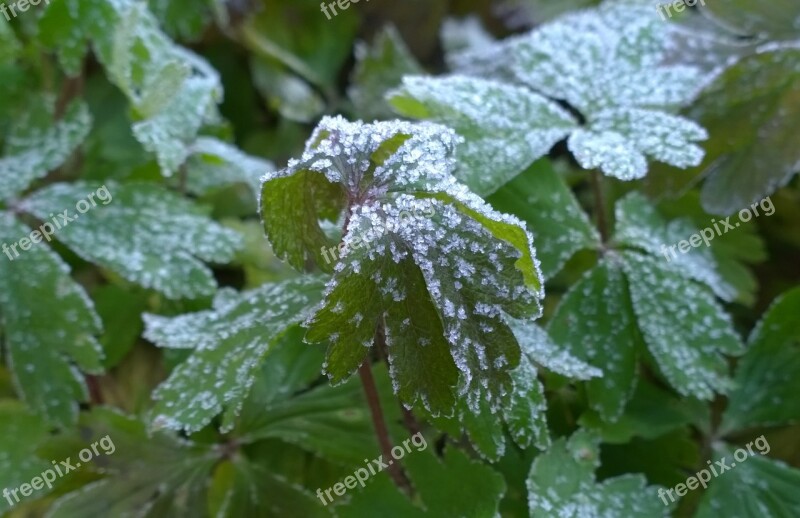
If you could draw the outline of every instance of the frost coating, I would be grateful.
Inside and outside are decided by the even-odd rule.
[[[9,199],[26,189],[34,180],[44,177],[52,170],[62,165],[84,140],[91,129],[92,119],[87,106],[83,102],[77,101],[72,103],[61,120],[54,123],[52,127],[46,128],[28,127],[28,121],[21,121],[7,140],[4,156],[0,161],[0,199]]]
[[[101,324],[93,305],[83,288],[70,278],[68,265],[44,244],[37,244],[12,262],[0,255],[0,310],[3,316],[3,331],[7,362],[20,395],[36,413],[43,416],[52,424],[65,427],[73,424],[78,414],[78,401],[86,401],[87,391],[81,370],[91,373],[102,373],[103,350],[95,336],[100,333]],[[0,212],[0,242],[12,242],[29,233],[30,229],[18,222],[11,214]]]
[[[526,34],[495,43],[487,42],[481,47],[468,45],[448,57],[456,73],[472,75],[471,88],[476,91],[489,78],[516,85],[512,88],[530,89],[551,99],[566,102],[583,117],[582,126],[578,129],[550,117],[538,122],[537,131],[553,131],[542,143],[544,151],[570,132],[569,148],[584,169],[599,169],[605,174],[624,180],[638,179],[647,175],[647,158],[683,168],[699,165],[704,153],[695,143],[708,139],[706,132],[692,121],[669,113],[690,103],[698,94],[707,77],[707,70],[701,65],[670,64],[670,60],[678,51],[679,31],[655,16],[651,5],[607,2],[599,7],[567,14]],[[435,100],[417,84],[409,95],[425,109],[394,103],[401,114],[447,121],[454,115],[472,111],[482,116],[473,118],[481,124],[462,133],[467,137],[467,147],[478,145],[498,132],[497,125],[516,110],[504,110],[498,114],[495,105],[504,95],[497,91],[470,98],[462,95],[464,79],[456,76],[445,79],[419,79],[420,84],[441,89]],[[503,131],[530,138],[530,120],[499,126]],[[496,187],[523,170],[526,164],[522,161],[493,179]]]
[[[239,294],[224,291],[215,299],[214,308],[207,311],[173,317],[145,315],[145,338],[161,347],[194,350],[187,360],[175,369],[168,380],[159,386],[153,396],[158,401],[153,411],[153,426],[157,428],[182,429],[192,432],[199,430],[225,409],[223,430],[229,430],[255,379],[256,373],[265,356],[288,328],[306,317],[309,310],[318,299],[322,286],[321,280],[316,276],[263,286],[255,290]]]
[[[394,387],[409,405],[419,398],[432,412],[451,412],[453,385],[474,409],[484,400],[493,411],[502,407],[513,384],[508,373],[519,363],[519,351],[512,333],[503,320],[506,313],[523,319],[538,316],[543,289],[531,235],[517,218],[498,213],[453,177],[456,146],[463,140],[451,130],[437,124],[400,122],[354,123],[339,118],[324,118],[310,139],[304,154],[284,170],[264,176],[264,202],[272,182],[281,182],[295,175],[312,174],[323,175],[328,183],[339,186],[350,208],[340,257],[326,291],[325,299],[309,322],[309,341],[332,340],[325,369],[335,383],[346,378],[363,362],[378,324],[385,320]],[[409,290],[421,289],[423,294],[412,297],[432,304],[425,317],[399,310],[409,299]],[[411,376],[413,356],[423,354],[440,369],[437,379],[433,365],[430,376]],[[402,323],[417,318],[423,331],[414,338],[393,327],[395,317]],[[403,363],[392,353],[403,349]]]
[[[108,188],[114,197],[111,202],[85,214],[76,214],[72,209],[69,215],[76,220],[59,231],[58,238],[82,257],[116,272],[131,281],[160,291],[171,298],[196,297],[213,293],[216,283],[211,272],[200,260],[222,263],[230,261],[241,243],[239,235],[213,222],[193,203],[153,184],[109,184]],[[54,184],[37,192],[21,203],[22,209],[42,220],[47,220],[52,212],[75,206],[75,202],[97,187],[76,181],[69,184]]]

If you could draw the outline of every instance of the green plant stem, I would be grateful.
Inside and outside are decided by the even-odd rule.
[[[388,470],[389,474],[396,486],[411,496],[412,490],[411,483],[404,472],[399,462],[394,462],[391,452],[392,445],[379,398],[377,387],[374,380],[370,361],[366,360],[359,369],[359,373],[370,411],[373,423],[384,460],[388,465]],[[376,345],[377,343],[377,332],[376,334]]]
[[[609,241],[609,234],[608,223],[606,215],[606,208],[603,190],[601,173],[597,170],[592,170],[591,177],[592,189],[594,194],[595,204],[595,210],[598,228],[600,232],[601,238],[604,245]]]

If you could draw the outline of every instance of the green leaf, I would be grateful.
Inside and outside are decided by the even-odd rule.
[[[750,336],[747,353],[739,361],[734,379],[735,387],[728,397],[728,406],[723,417],[721,429],[727,432],[749,427],[783,425],[800,420],[800,403],[796,396],[800,391],[800,322],[796,319],[800,311],[800,288],[795,288],[778,298],[767,311]]]
[[[722,446],[715,451],[714,460],[720,459],[724,455],[728,460],[727,466],[731,468],[713,479],[701,502],[696,518],[713,518],[721,516],[734,516],[744,518],[789,518],[800,514],[800,496],[796,489],[800,484],[800,470],[791,467],[783,462],[758,455],[751,456],[742,462],[732,461],[734,452],[732,447]]]
[[[737,291],[720,276],[713,253],[708,246],[716,236],[715,232],[709,241],[697,239],[696,242],[707,246],[698,248],[693,246],[689,253],[682,253],[676,246],[681,240],[689,241],[694,234],[701,235],[691,222],[685,219],[674,220],[668,223],[663,219],[643,195],[635,191],[618,201],[615,207],[616,223],[614,241],[646,252],[659,259],[664,258],[668,267],[678,273],[707,285],[717,296],[726,301],[734,300]]]
[[[281,64],[270,61],[253,59],[251,65],[254,83],[257,89],[266,100],[268,107],[279,112],[285,119],[305,123],[316,121],[326,108],[325,101],[319,93],[309,84],[299,77],[286,70]]]
[[[800,90],[800,50],[794,49],[765,51],[742,59],[728,69],[707,89],[689,115],[701,121],[712,136],[707,145],[708,155],[703,167],[708,178],[703,187],[703,206],[710,212],[718,214],[730,214],[758,201],[787,184],[799,170],[800,156],[797,148],[785,136],[798,133],[798,94]]]
[[[666,391],[650,383],[641,380],[636,383],[636,389],[626,406],[625,411],[616,422],[603,421],[600,415],[591,411],[583,414],[578,422],[583,426],[595,430],[601,437],[604,443],[625,445],[635,437],[654,439],[673,430],[684,427],[698,417],[709,420],[706,403],[685,398],[677,399]]]
[[[354,105],[357,116],[364,120],[388,119],[393,117],[393,112],[384,98],[386,93],[400,84],[404,76],[420,74],[425,72],[406,46],[394,25],[387,25],[375,36],[371,46],[359,41],[355,47],[356,65],[353,72],[348,94]]]
[[[113,449],[100,450],[102,455],[93,462],[100,465],[105,478],[59,498],[48,514],[55,518],[98,515],[131,516],[136,515],[181,517],[204,516],[206,512],[206,497],[208,481],[212,468],[219,460],[220,454],[207,445],[200,445],[162,433],[148,435],[145,424],[133,418],[127,417],[108,409],[97,409],[81,418],[82,437],[107,437]]]
[[[623,264],[630,288],[631,298],[642,335],[659,369],[674,388],[681,394],[707,400],[713,398],[715,392],[726,393],[731,387],[731,381],[728,377],[728,364],[724,355],[736,356],[743,352],[741,341],[733,328],[731,318],[706,290],[663,265],[661,261],[632,252],[624,252]]]
[[[230,185],[239,184],[247,185],[256,196],[260,191],[261,183],[261,177],[270,172],[276,170],[274,164],[267,160],[247,155],[231,144],[209,137],[199,137],[191,147],[191,154],[186,163],[187,189],[193,193],[204,195],[213,190]]]
[[[565,348],[574,356],[602,370],[602,377],[589,380],[586,385],[589,405],[606,420],[616,420],[621,414],[636,385],[637,360],[638,351],[642,345],[625,278],[616,257],[612,257],[601,262],[586,274],[570,289],[562,300],[548,326],[549,333],[555,343]]]
[[[380,450],[361,383],[356,378],[334,387],[316,383],[320,377],[320,366],[324,357],[324,349],[302,343],[302,329],[296,327],[289,331],[275,346],[261,366],[237,419],[232,434],[242,443],[276,439],[292,444],[334,463],[349,466],[360,464],[365,457],[371,458]],[[386,369],[376,368],[373,374],[383,400],[390,401],[392,389]],[[399,428],[392,423],[400,408],[385,408],[389,428],[395,437],[399,437]]]
[[[172,317],[165,317],[148,314],[144,316],[146,329],[144,337],[159,346],[172,349],[193,349],[188,359],[173,370],[168,380],[158,387],[154,393],[155,405],[152,411],[154,427],[195,432],[201,429],[224,410],[222,430],[230,431],[263,361],[286,330],[306,317],[309,309],[318,299],[322,284],[320,278],[310,277],[265,285],[258,289],[240,294],[221,291],[215,299],[214,309]]]
[[[87,400],[86,386],[79,369],[94,374],[102,373],[102,349],[95,337],[100,331],[100,322],[86,293],[70,276],[68,267],[59,256],[42,244],[35,244],[27,252],[20,246],[19,256],[15,256],[17,240],[27,240],[32,231],[7,213],[0,212],[0,243],[12,243],[5,257],[0,258],[0,310],[3,320],[6,363],[11,367],[15,385],[21,396],[35,412],[56,426],[69,426],[75,421],[78,409],[77,402]]]
[[[488,202],[499,211],[513,214],[526,222],[535,239],[537,255],[541,262],[542,273],[546,279],[552,278],[577,251],[584,249],[593,249],[599,247],[600,237],[596,229],[591,223],[570,189],[549,161],[543,159],[536,162],[524,172],[502,187],[489,198]]]
[[[528,167],[535,160],[548,153],[554,144],[566,137],[576,124],[568,112],[549,100],[524,88],[481,79],[462,76],[452,76],[446,78],[404,77],[402,87],[389,94],[390,102],[400,115],[433,120],[453,128],[466,140],[459,149],[460,168],[455,175],[478,194],[489,195]]]
[[[19,487],[22,483],[29,483],[34,477],[38,476],[50,466],[47,462],[37,457],[36,453],[38,445],[47,437],[48,429],[45,421],[29,412],[21,403],[9,400],[0,400],[0,487],[11,489]],[[7,498],[1,498],[0,503],[0,513],[4,513],[10,509]]]
[[[62,119],[46,125],[30,116],[18,122],[6,140],[4,155],[0,160],[0,199],[10,199],[29,187],[33,181],[44,177],[50,172],[65,163],[75,150],[83,143],[91,128],[92,118],[85,103],[75,100],[67,109]]]
[[[167,2],[160,0],[149,0],[148,4],[150,9],[159,20],[167,33],[177,38],[182,39],[196,40],[201,36],[203,31],[212,20],[212,9],[225,5],[222,0],[202,0],[199,6],[197,0],[171,0]]]
[[[369,480],[365,489],[353,494],[351,503],[336,507],[337,514],[343,518],[366,518],[374,515],[376,508],[385,509],[389,516],[400,518],[415,517],[471,516],[497,516],[500,499],[506,491],[506,485],[501,475],[488,466],[472,460],[456,448],[447,448],[441,460],[431,452],[413,451],[404,457],[403,462],[418,493],[421,507],[414,506],[389,481],[385,474],[381,473],[373,480]]]
[[[292,483],[279,474],[271,472],[268,468],[238,456],[232,461],[226,461],[216,467],[209,491],[209,512],[211,516],[245,516],[255,518],[269,518],[275,516],[299,516],[311,518],[332,516],[329,510],[323,507],[314,495],[304,488]]]
[[[62,227],[55,232],[55,237],[85,259],[118,273],[130,281],[161,292],[171,298],[187,297],[193,298],[212,294],[216,288],[216,282],[211,272],[200,260],[222,263],[230,261],[241,244],[239,235],[211,221],[202,210],[191,202],[154,184],[109,184],[100,187],[82,182],[67,184],[53,184],[35,193],[21,203],[22,209],[43,221],[54,220]],[[73,221],[65,222],[60,211]]]
[[[320,219],[335,220],[343,204],[342,193],[339,187],[322,176],[309,171],[300,171],[291,175],[270,177],[265,180],[262,186],[260,199],[261,215],[267,236],[277,257],[287,262],[294,268],[301,271],[314,264],[324,271],[330,271],[333,266],[328,255],[328,248],[336,244],[327,237],[320,226]]]
[[[576,518],[625,517],[651,518],[657,516],[669,517],[669,511],[656,496],[656,489],[648,486],[644,476],[631,474],[605,480],[599,484],[595,479],[594,471],[599,465],[599,439],[584,430],[578,430],[569,440],[561,439],[553,444],[550,450],[535,459],[528,478],[530,517],[535,518],[549,518],[553,516]]]
[[[721,0],[716,2],[703,3],[703,10],[709,13],[727,27],[735,29],[740,35],[749,36],[769,37],[769,39],[796,39],[800,22],[800,6],[792,0],[778,0],[766,3],[755,0]]]
[[[44,43],[57,49],[63,66],[70,75],[78,75],[88,41],[110,80],[126,95],[134,110],[133,134],[146,150],[155,153],[163,174],[170,177],[189,156],[189,149],[203,125],[219,120],[216,108],[222,97],[222,89],[217,72],[202,58],[177,45],[159,29],[158,21],[144,3],[131,0],[55,0],[40,23],[40,31],[45,33]]]

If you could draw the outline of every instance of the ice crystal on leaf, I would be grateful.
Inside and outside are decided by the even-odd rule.
[[[425,78],[407,79],[403,88],[390,95],[397,111],[404,115],[450,124],[466,138],[465,155],[499,157],[501,166],[487,171],[477,167],[484,178],[473,178],[474,172],[468,168],[458,174],[478,192],[491,192],[520,172],[564,136],[569,135],[568,145],[580,165],[587,169],[600,169],[604,174],[627,180],[642,178],[648,172],[647,158],[683,168],[699,165],[705,152],[695,144],[707,138],[707,132],[697,124],[671,112],[687,104],[696,97],[705,72],[700,67],[667,63],[677,35],[673,29],[654,15],[650,6],[606,2],[598,8],[582,10],[563,16],[528,33],[491,44],[459,50],[450,60],[457,74],[465,74],[473,77]],[[497,109],[508,103],[529,105],[522,94],[513,92],[527,92],[526,96],[536,100],[535,121],[529,116],[519,120],[509,115],[520,111]],[[515,146],[494,152],[487,145],[500,132],[505,141],[535,141],[539,144],[529,151]],[[566,103],[582,116],[581,125],[576,124],[555,104],[556,100]],[[495,85],[494,80],[509,83],[505,91]],[[482,149],[485,154],[475,153],[476,148]],[[506,135],[516,133],[516,140]]]
[[[326,371],[334,383],[347,378],[365,359],[379,326],[384,328],[394,388],[407,405],[420,401],[432,412],[452,413],[456,390],[474,410],[484,401],[493,412],[504,405],[513,386],[509,372],[519,364],[520,351],[505,317],[528,318],[539,316],[543,291],[531,236],[520,220],[497,212],[454,178],[455,148],[461,139],[451,130],[437,124],[400,122],[352,123],[340,118],[326,118],[317,126],[301,159],[290,161],[287,169],[265,176],[261,203],[266,231],[277,253],[294,265],[323,264],[318,250],[329,243],[320,226],[320,220],[338,221],[344,215],[347,225],[323,302],[308,323],[307,341],[329,343]],[[280,211],[290,205],[304,216],[303,222],[288,222]],[[319,199],[323,192],[334,199]]]

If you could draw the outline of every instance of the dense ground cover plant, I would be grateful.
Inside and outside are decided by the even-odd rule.
[[[315,1],[49,0],[0,19],[0,329],[0,513],[16,516],[416,516],[650,517],[687,516],[796,517],[800,512],[800,324],[800,226],[797,146],[800,8],[790,2],[711,0],[664,19],[655,2],[642,0],[353,3],[328,17]]]

